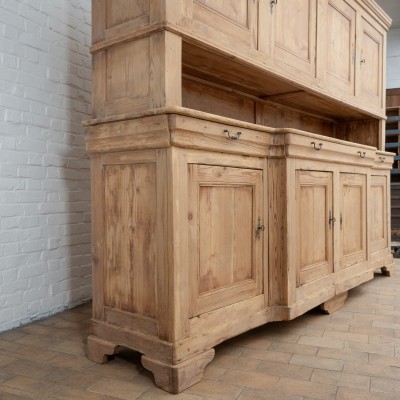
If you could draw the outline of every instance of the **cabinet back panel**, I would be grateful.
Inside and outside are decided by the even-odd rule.
[[[230,118],[234,118],[242,121],[254,123],[255,121],[255,106],[253,101],[242,96],[236,95],[220,89],[208,87],[207,86],[184,80],[182,87],[182,99],[183,107],[189,108],[214,114]]]
[[[156,163],[146,163],[142,164],[105,166],[103,171],[104,175],[104,203],[105,207],[104,218],[105,225],[104,238],[105,244],[104,253],[104,298],[106,306],[150,317],[156,318],[156,297],[155,292],[157,252],[156,239]]]
[[[275,105],[271,103],[262,107],[262,114],[257,116],[257,123],[265,126],[277,128],[283,128],[281,127],[298,129],[330,137],[334,137],[335,127],[335,123],[324,119],[320,119],[297,111],[289,107]]]

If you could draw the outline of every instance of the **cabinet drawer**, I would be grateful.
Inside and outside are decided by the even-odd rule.
[[[393,153],[377,151],[375,155],[374,162],[374,169],[378,169],[389,170],[392,168],[393,161],[394,159],[394,155]]]
[[[289,157],[310,159],[340,163],[344,163],[358,165],[372,166],[374,162],[375,158],[376,149],[369,146],[360,145],[335,139],[328,139],[324,136],[308,134],[303,132],[299,133],[289,133],[285,134],[286,153]]]
[[[170,115],[171,144],[180,147],[206,150],[237,154],[249,155],[261,157],[267,156],[269,147],[272,143],[272,135],[267,131],[259,131],[250,129],[243,127],[203,120],[185,116],[177,115]]]

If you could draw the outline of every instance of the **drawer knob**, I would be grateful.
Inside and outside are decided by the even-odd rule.
[[[366,154],[366,152],[364,152],[358,151],[358,153],[360,157],[361,158],[365,158]]]
[[[228,135],[229,139],[234,140],[238,140],[240,137],[242,133],[239,131],[235,133],[232,134],[228,131],[230,130],[225,129],[224,132],[225,133]]]
[[[323,145],[323,143],[319,143],[317,146],[316,142],[311,142],[311,144],[314,148],[315,150],[320,151],[322,149]]]

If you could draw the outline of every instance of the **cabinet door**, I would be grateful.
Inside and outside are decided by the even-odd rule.
[[[290,2],[286,1],[280,1],[270,7],[270,2],[264,1],[260,3],[259,32],[259,49],[267,54],[271,58],[276,66],[287,69],[287,66],[291,67],[291,72],[302,71],[308,75],[315,76],[315,57],[316,35],[316,9],[317,5],[316,0],[290,0]]]
[[[333,201],[332,186],[333,174],[329,172],[308,171],[298,170],[296,174],[296,231],[295,231],[297,247],[297,287],[333,272],[333,222],[329,220],[333,215]]]
[[[201,26],[198,27],[201,34],[206,34],[209,39],[225,42],[225,44],[229,43],[234,51],[238,40],[250,47],[256,48],[257,33],[257,4],[252,0],[191,0],[193,20],[200,22]],[[222,33],[225,37],[220,36]]]
[[[358,52],[359,56],[358,62],[359,66],[359,91],[358,95],[368,107],[382,107],[383,73],[383,35],[368,22],[363,18],[361,18],[360,27],[360,40]]]
[[[189,251],[192,291],[191,315],[198,315],[254,296],[262,292],[263,231],[256,226],[264,224],[262,211],[263,197],[263,172],[259,170],[194,164],[189,166],[189,238],[190,246]]]
[[[367,259],[366,238],[366,181],[366,175],[347,173],[340,173],[340,214],[339,218],[340,228],[340,268],[343,269],[364,261]]]
[[[388,180],[388,176],[378,176],[371,176],[371,188],[369,201],[370,217],[370,249],[371,253],[387,248],[389,246],[388,239]]]
[[[334,93],[353,95],[355,94],[355,54],[356,24],[356,12],[351,2],[343,0],[328,0],[326,4],[326,8],[321,9],[319,17],[323,22],[319,27],[318,61],[320,66],[320,74],[322,75],[328,90]]]

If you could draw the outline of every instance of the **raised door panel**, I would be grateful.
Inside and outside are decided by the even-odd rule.
[[[139,163],[128,165],[107,165],[103,167],[104,187],[103,195],[104,209],[104,256],[104,305],[110,308],[124,311],[147,317],[156,318],[156,272],[157,254],[156,227],[157,206],[155,193],[157,192],[156,163]]]
[[[372,253],[389,247],[388,238],[388,229],[387,225],[388,221],[388,180],[387,176],[378,176],[371,176],[371,187],[369,203],[370,213],[370,234],[369,238],[370,242],[370,250]]]
[[[92,9],[93,33],[93,43],[96,43],[102,40],[106,40],[124,34],[134,31],[134,30],[148,25],[150,21],[150,5],[151,1],[147,0],[94,0]]]
[[[324,276],[333,272],[333,225],[330,220],[333,214],[332,193],[332,188],[333,174],[330,172],[308,171],[298,170],[296,173],[296,216],[297,270],[297,286],[299,286]]]
[[[369,107],[382,107],[383,95],[383,41],[384,39],[382,34],[363,18],[361,18],[361,27],[359,36],[360,38],[359,58],[358,62],[359,66],[359,91],[358,95]]]
[[[325,83],[329,91],[344,94],[355,95],[355,55],[356,25],[356,12],[351,2],[340,0],[329,0],[323,15],[319,16],[325,21],[320,28],[324,32],[320,32],[319,51],[320,57],[317,58],[322,65],[321,72],[324,76]]]
[[[367,221],[366,214],[366,175],[346,173],[341,173],[340,176],[340,241],[340,268],[343,269],[367,260],[367,250],[366,227]]]
[[[250,47],[256,48],[257,34],[257,4],[252,0],[193,0],[192,9],[193,20],[200,23],[199,29],[201,34],[207,34],[207,37],[212,40],[221,41],[225,44],[229,44],[234,51],[238,40]]]
[[[260,3],[259,49],[267,54],[275,65],[285,68],[290,67],[291,72],[295,73],[300,71],[315,78],[316,15],[317,9],[317,4],[316,0],[291,0],[290,3],[281,1],[271,5],[271,6],[265,2]]]
[[[190,256],[192,291],[193,297],[191,315],[197,315],[260,294],[262,290],[262,231],[256,230],[259,217],[262,224],[262,206],[263,196],[262,192],[263,178],[263,171],[237,168],[192,164],[189,167],[189,206]]]

